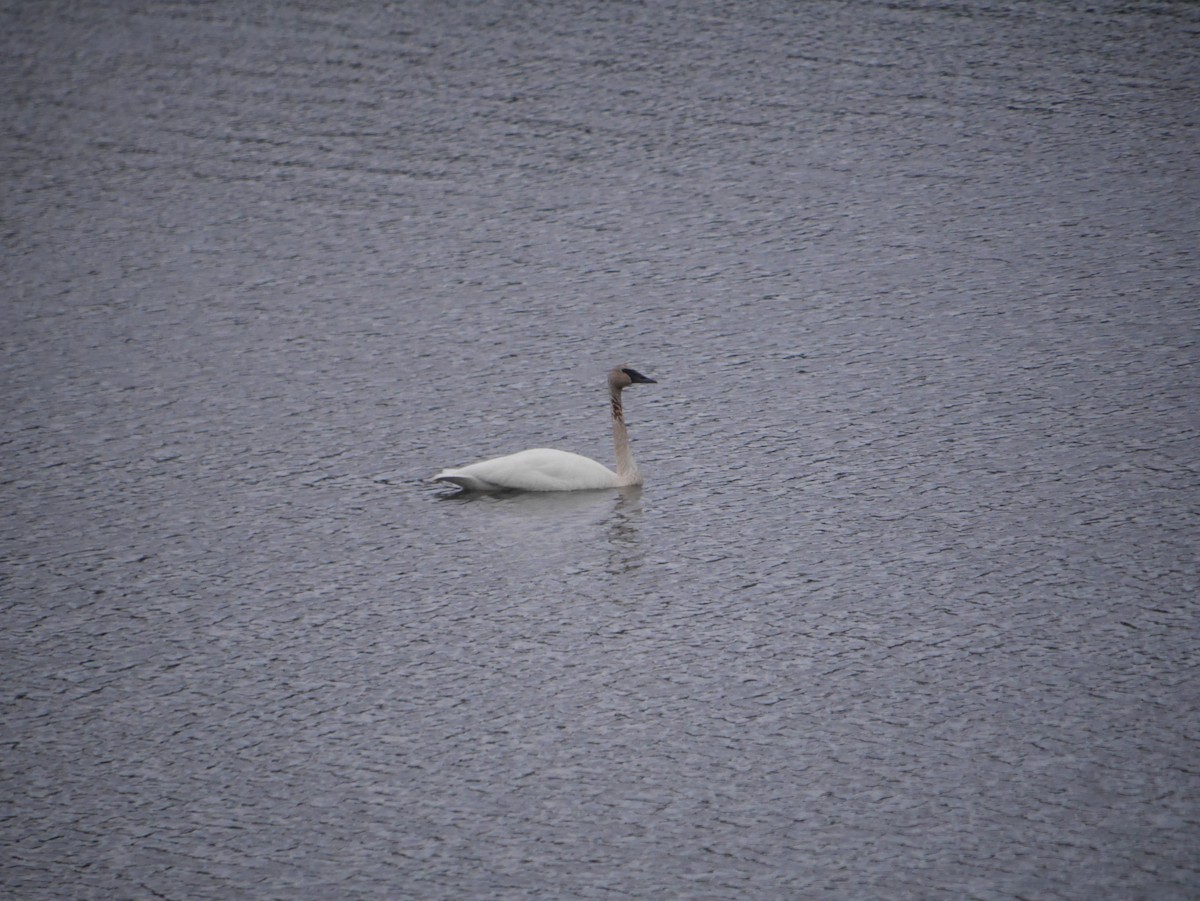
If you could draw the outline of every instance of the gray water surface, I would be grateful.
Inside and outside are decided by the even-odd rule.
[[[925,2],[204,4],[133,1],[5,4],[0,12],[3,369],[0,834],[3,893],[16,898],[1193,898],[1200,894],[1198,528],[1200,6],[1191,3]],[[627,392],[626,409],[644,488],[547,496],[460,497],[427,481],[439,469],[533,446],[557,446],[612,463],[603,377],[624,362],[659,380]]]

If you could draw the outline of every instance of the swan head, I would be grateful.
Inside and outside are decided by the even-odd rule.
[[[635,384],[655,384],[656,380],[643,375],[636,370],[626,365],[622,365],[615,368],[610,372],[608,382],[610,390],[618,391]]]

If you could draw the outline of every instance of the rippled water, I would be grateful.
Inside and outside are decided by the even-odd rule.
[[[3,570],[3,886],[13,897],[1193,898],[1200,890],[1197,759],[1198,282],[1196,4],[846,3],[271,4],[218,3],[8,3],[3,8]],[[558,446],[611,462],[603,374],[625,361],[659,381],[629,392],[626,407],[645,488],[554,496],[465,497],[427,483],[437,469],[531,446]]]

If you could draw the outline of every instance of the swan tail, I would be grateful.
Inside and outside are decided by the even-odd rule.
[[[429,480],[433,482],[448,483],[453,484],[465,490],[483,490],[485,486],[480,480],[470,475],[453,470],[444,470]]]

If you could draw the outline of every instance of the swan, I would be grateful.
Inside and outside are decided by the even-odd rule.
[[[611,401],[613,438],[617,467],[616,473],[596,461],[578,454],[550,448],[537,448],[486,460],[463,467],[446,469],[434,476],[431,481],[453,483],[468,491],[522,490],[527,491],[563,491],[593,489],[641,485],[642,477],[632,457],[628,434],[623,417],[622,390],[634,384],[655,384],[656,380],[645,376],[628,366],[618,366],[609,373],[607,382]]]

